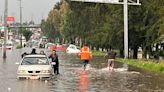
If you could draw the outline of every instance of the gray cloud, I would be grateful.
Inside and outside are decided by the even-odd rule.
[[[41,23],[40,22],[42,18],[46,18],[47,17],[50,10],[52,9],[56,2],[61,1],[59,0],[22,0],[23,14],[22,12],[23,18],[23,22],[33,20],[37,23]],[[8,15],[15,16],[17,22],[19,22],[20,9],[19,6],[20,8],[19,4],[20,4],[19,0],[8,0]],[[0,16],[3,16],[4,10],[4,1],[6,0],[0,0]]]

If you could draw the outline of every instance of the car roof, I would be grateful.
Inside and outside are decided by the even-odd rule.
[[[48,57],[46,55],[38,54],[30,54],[28,55],[24,56],[26,57]]]
[[[73,46],[76,47],[76,45],[70,44],[69,47]]]

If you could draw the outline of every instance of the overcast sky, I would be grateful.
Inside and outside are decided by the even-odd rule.
[[[22,12],[23,18],[23,22],[24,22],[28,21],[27,22],[31,20],[34,20],[35,23],[40,23],[41,19],[43,18],[47,18],[49,11],[52,9],[56,2],[61,1],[59,0],[22,0],[22,4],[23,10],[22,8],[23,14]],[[19,22],[20,8],[19,9],[20,1],[18,0],[8,0],[8,14],[9,16],[13,16],[15,17],[17,22]],[[3,16],[4,16],[4,1],[6,0],[0,0],[0,17]],[[0,21],[1,23],[1,19]]]

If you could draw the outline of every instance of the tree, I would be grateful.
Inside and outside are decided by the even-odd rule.
[[[123,56],[123,47],[124,49],[123,41],[124,37],[123,32],[123,7],[120,5],[102,4],[96,3],[76,2],[72,2],[68,0],[62,0],[60,3],[56,4],[54,8],[50,12],[47,19],[43,23],[44,32],[49,38],[54,39],[58,36],[59,36],[64,39],[68,42],[72,43],[76,43],[76,40],[83,42],[81,43],[88,42],[92,47],[96,47],[97,49],[101,48],[105,48],[107,49],[111,47],[114,49],[116,49],[120,50],[120,55]],[[129,20],[129,48],[132,49],[133,53],[133,58],[137,58],[138,50],[139,47],[142,47],[145,57],[147,53],[148,53],[153,55],[152,50],[152,46],[156,43],[160,43],[162,39],[163,41],[164,17],[163,18],[164,10],[163,8],[164,0],[143,0],[141,1],[142,5],[137,7],[136,9],[136,6],[129,6],[129,16],[128,14]]]
[[[23,28],[22,31],[23,36],[27,39],[25,40],[28,41],[32,35],[32,32],[30,30]]]

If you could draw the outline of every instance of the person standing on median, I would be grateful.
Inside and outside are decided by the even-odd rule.
[[[51,63],[54,69],[54,74],[59,74],[59,64],[58,55],[56,54],[56,50],[52,50],[52,52],[49,57],[51,59]]]

